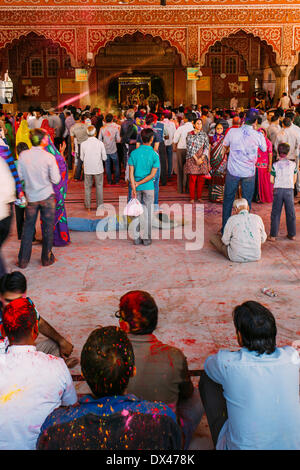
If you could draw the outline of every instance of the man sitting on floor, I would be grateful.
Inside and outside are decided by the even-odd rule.
[[[68,367],[71,368],[77,365],[79,361],[78,359],[69,357],[72,353],[73,349],[73,345],[62,336],[45,320],[37,312],[38,318],[38,331],[48,339],[38,342],[36,350],[59,357],[60,356],[64,358]],[[14,300],[22,298],[26,298],[27,285],[27,281],[24,275],[21,272],[15,271],[4,275],[0,280],[0,300],[2,304],[2,307],[4,307]],[[0,305],[0,354],[5,352],[8,346],[8,339],[4,333],[2,323],[2,309]]]
[[[201,420],[203,413],[203,408],[198,391],[194,388],[188,373],[187,361],[182,351],[159,341],[153,333],[157,325],[158,317],[158,307],[150,294],[143,291],[131,291],[122,296],[120,300],[120,309],[116,315],[120,322],[120,326],[127,334],[133,346],[137,368],[137,372],[129,384],[128,391],[144,399],[154,401],[158,400],[167,403],[177,414],[185,436],[185,448],[187,449],[191,441],[193,434]]]
[[[42,427],[37,449],[84,450],[136,450],[140,449],[155,450],[181,450],[181,436],[180,429],[176,422],[176,417],[172,410],[162,403],[152,403],[127,394],[128,383],[135,374],[135,360],[132,346],[126,335],[120,328],[111,326],[103,328],[98,328],[91,333],[82,350],[81,359],[82,373],[93,393],[82,398],[76,406],[57,409],[47,418]]]
[[[77,401],[77,397],[70,373],[65,363],[62,359],[37,351],[34,345],[38,334],[38,319],[36,310],[33,303],[29,299],[19,298],[10,302],[5,308],[3,314],[3,327],[9,341],[8,353],[0,355],[0,450],[34,450],[41,426],[46,418],[53,410],[61,405],[72,405]]]
[[[230,217],[227,222],[222,236],[218,234],[213,236],[210,241],[217,249],[221,253],[227,258],[234,262],[247,262],[260,260],[261,256],[261,244],[265,242],[267,238],[263,222],[260,216],[250,213],[248,203],[246,199],[236,199],[233,204],[236,214]]]
[[[277,332],[275,318],[267,308],[255,301],[248,301],[236,307],[233,312],[233,320],[240,349],[236,351],[222,350],[206,359],[204,366],[205,371],[200,378],[199,387],[212,437],[217,450],[300,450],[299,364],[300,360],[298,352],[290,346],[276,348],[276,336]]]

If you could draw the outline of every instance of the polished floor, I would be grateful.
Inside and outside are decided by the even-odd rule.
[[[134,246],[129,239],[99,240],[95,233],[71,232],[72,243],[67,247],[53,249],[58,261],[53,266],[42,268],[40,261],[41,246],[34,246],[30,265],[24,270],[29,286],[28,292],[35,302],[42,316],[67,337],[71,339],[75,347],[74,354],[78,356],[89,333],[99,325],[117,325],[117,320],[113,313],[118,310],[118,298],[129,290],[138,289],[149,291],[155,298],[159,307],[159,321],[156,333],[159,339],[182,349],[187,357],[190,369],[201,369],[207,356],[215,353],[221,348],[234,349],[238,347],[232,320],[232,307],[247,300],[255,300],[269,307],[276,318],[278,329],[278,345],[287,345],[300,338],[299,305],[300,269],[300,204],[296,205],[298,237],[296,241],[289,241],[286,237],[285,219],[283,214],[279,237],[276,243],[266,242],[262,251],[262,258],[260,262],[241,264],[233,263],[222,257],[209,243],[209,237],[220,229],[222,206],[208,202],[205,190],[204,195],[204,245],[202,249],[186,250],[186,239],[161,239],[163,231],[156,231],[160,238],[149,247]],[[174,218],[180,222],[182,218],[181,209],[187,203],[185,217],[187,226],[191,213],[201,215],[203,206],[190,206],[188,195],[179,195],[176,191],[175,176],[166,186],[160,188],[160,203],[178,203]],[[93,206],[91,214],[87,214],[83,204],[84,192],[83,183],[70,181],[66,206],[68,216],[95,218],[95,194],[93,188]],[[14,223],[11,235],[2,250],[9,269],[14,271],[19,246]],[[108,210],[111,204],[117,208],[119,195],[127,196],[127,188],[124,183],[120,186],[104,185],[104,202]],[[207,423],[203,420],[191,448],[212,448]],[[253,211],[261,216],[269,233],[271,204],[253,204]],[[272,287],[279,295],[271,299],[260,291],[264,287]],[[78,392],[84,391],[85,384],[78,384]],[[80,373],[79,365],[73,372]]]

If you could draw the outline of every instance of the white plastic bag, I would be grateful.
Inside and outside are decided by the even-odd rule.
[[[123,214],[126,216],[130,216],[137,217],[143,214],[143,207],[139,200],[135,198],[132,198],[128,203],[124,209],[124,210]]]

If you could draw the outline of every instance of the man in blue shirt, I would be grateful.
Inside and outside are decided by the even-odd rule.
[[[264,152],[267,150],[265,138],[262,133],[255,130],[257,119],[260,113],[255,109],[251,108],[246,114],[245,124],[239,128],[232,128],[226,135],[223,142],[223,152],[226,153],[230,149],[228,161],[223,204],[222,229],[222,234],[225,226],[231,214],[233,203],[239,184],[241,181],[242,193],[242,198],[247,199],[250,210],[255,187],[255,166],[257,159],[258,148]]]
[[[92,393],[84,397],[74,406],[58,408],[51,413],[42,425],[38,445],[38,449],[49,448],[49,439],[55,439],[55,449],[88,449],[92,440],[99,441],[93,443],[93,448],[104,449],[132,449],[131,436],[134,438],[142,423],[136,423],[136,415],[142,416],[155,434],[156,444],[160,442],[160,435],[165,434],[165,427],[167,423],[168,442],[169,450],[181,448],[180,429],[177,423],[175,413],[166,405],[161,402],[151,402],[138,398],[134,395],[126,393],[129,380],[135,375],[135,359],[132,345],[125,332],[114,326],[95,329],[86,341],[81,354],[81,365],[82,373],[88,384]],[[153,442],[153,435],[147,437],[147,427],[144,428],[144,443],[135,441],[135,448],[149,448],[149,441],[155,446]],[[112,420],[104,423],[103,419],[111,417],[119,419],[120,428],[116,429]],[[102,433],[102,426],[106,428],[106,432]]]
[[[274,316],[266,307],[254,301],[247,301],[233,310],[233,320],[236,331],[238,343],[242,348],[237,351],[221,350],[216,354],[207,358],[204,365],[205,371],[201,377],[199,384],[200,393],[207,417],[213,440],[217,450],[300,450],[300,444],[299,366],[300,362],[299,353],[293,348],[288,346],[276,348],[276,336],[277,330]]]
[[[136,218],[132,226],[134,230],[134,244],[137,245],[143,243],[146,247],[152,243],[151,237],[152,217],[154,198],[154,178],[160,165],[158,154],[152,149],[152,144],[154,136],[154,131],[150,128],[142,129],[141,136],[143,144],[137,149],[132,152],[128,160],[129,168],[129,175],[133,197],[138,199],[144,205],[144,213],[142,219]],[[143,240],[140,235],[140,221],[143,226]]]

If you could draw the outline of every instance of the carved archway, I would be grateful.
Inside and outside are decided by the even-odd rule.
[[[214,28],[200,28],[200,64],[204,66],[205,60],[205,56],[210,47],[226,38],[231,39],[236,33],[243,33],[259,39],[264,44],[271,47],[276,56],[276,58],[279,62],[281,54],[281,49],[282,29],[279,27],[270,28],[258,27],[235,27],[237,28],[230,27],[226,28],[220,27],[221,28],[216,27]]]
[[[173,47],[181,57],[182,66],[187,64],[187,30],[183,27],[174,28],[170,27],[160,28],[145,27],[131,28],[126,28],[96,28],[98,29],[90,28],[88,31],[88,37],[89,51],[93,52],[94,58],[100,49],[118,38],[121,38],[127,35],[129,36],[133,36],[138,33],[142,35],[150,40],[157,39],[161,42],[166,42],[169,47]]]
[[[76,64],[76,52],[74,51],[75,37],[76,39],[75,29],[49,28],[41,28],[39,27],[35,28],[29,27],[31,28],[9,28],[1,27],[0,34],[0,49],[4,48],[17,43],[21,39],[25,39],[30,33],[34,33],[39,36],[43,38],[48,39],[54,44],[58,45],[64,49],[70,57],[72,65],[75,66]]]

